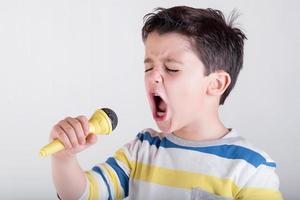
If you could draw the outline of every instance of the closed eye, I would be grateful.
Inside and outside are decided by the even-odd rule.
[[[153,69],[154,68],[151,68],[147,69],[144,71],[145,73]]]
[[[176,70],[167,68],[165,69],[169,72],[175,73],[179,71],[180,70]],[[144,71],[145,73],[152,70],[154,68],[151,68],[147,69]]]
[[[176,70],[167,68],[165,69],[169,72],[173,72],[174,73],[179,71],[180,70]]]

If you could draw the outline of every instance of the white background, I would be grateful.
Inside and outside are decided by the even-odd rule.
[[[78,156],[83,168],[88,169],[98,162],[102,162],[119,147],[134,138],[141,129],[148,127],[156,128],[151,116],[144,90],[143,73],[143,44],[141,39],[142,17],[157,7],[168,7],[176,5],[186,5],[205,8],[209,7],[222,10],[227,15],[236,7],[242,15],[238,21],[248,37],[245,46],[245,57],[244,66],[236,86],[221,110],[222,117],[227,127],[234,127],[245,137],[257,146],[265,150],[277,162],[282,191],[286,199],[296,199],[299,195],[300,144],[299,73],[300,21],[299,3],[295,1],[220,1],[216,0],[199,1],[145,1],[31,0],[22,1],[10,0],[0,0],[0,7],[0,127],[0,199],[56,199],[51,176],[50,158],[41,158],[38,154],[40,147],[47,143],[51,127],[66,116],[89,115],[98,107],[110,107],[119,115],[119,124],[114,133],[108,136],[99,136],[99,142]]]

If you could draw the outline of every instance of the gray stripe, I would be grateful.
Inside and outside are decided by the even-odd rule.
[[[167,135],[166,138],[172,142],[178,145],[186,146],[191,147],[199,147],[210,146],[226,144],[230,144],[235,143],[239,141],[244,140],[242,137],[238,136],[229,137],[231,136],[229,135],[234,135],[236,134],[232,129],[224,138],[216,140],[208,141],[196,141],[186,140],[177,136],[172,133]]]

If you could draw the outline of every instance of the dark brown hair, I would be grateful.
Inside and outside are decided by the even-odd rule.
[[[238,75],[243,64],[243,53],[245,34],[240,29],[233,27],[233,23],[237,16],[234,11],[227,24],[225,18],[221,11],[209,8],[207,9],[201,9],[184,6],[177,6],[166,9],[164,8],[157,8],[155,11],[144,16],[144,25],[142,29],[142,37],[144,42],[147,38],[148,34],[155,31],[161,34],[175,32],[187,36],[190,40],[193,48],[196,53],[205,66],[205,75],[207,75],[218,70],[222,70],[228,73],[232,79],[230,84],[221,97],[219,104],[223,105],[225,100],[235,85]]]

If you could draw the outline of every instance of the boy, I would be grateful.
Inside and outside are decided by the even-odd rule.
[[[236,130],[225,127],[219,118],[218,107],[222,105],[235,84],[243,62],[243,47],[245,36],[243,32],[236,28],[232,28],[232,21],[226,24],[223,14],[219,10],[207,9],[198,9],[181,6],[167,9],[160,8],[145,16],[146,21],[142,30],[142,35],[145,46],[145,86],[153,116],[159,128],[163,132],[159,133],[150,128],[139,133],[135,139],[122,147],[110,158],[104,163],[96,165],[92,170],[85,172],[81,169],[76,159],[76,154],[96,142],[95,134],[89,134],[87,118],[83,116],[74,118],[68,117],[54,126],[51,135],[51,139],[58,139],[63,142],[67,149],[52,155],[53,179],[60,199],[120,199],[127,196],[132,199],[282,199],[279,189],[279,180],[274,170],[276,165],[265,153],[253,147],[237,134]]]

